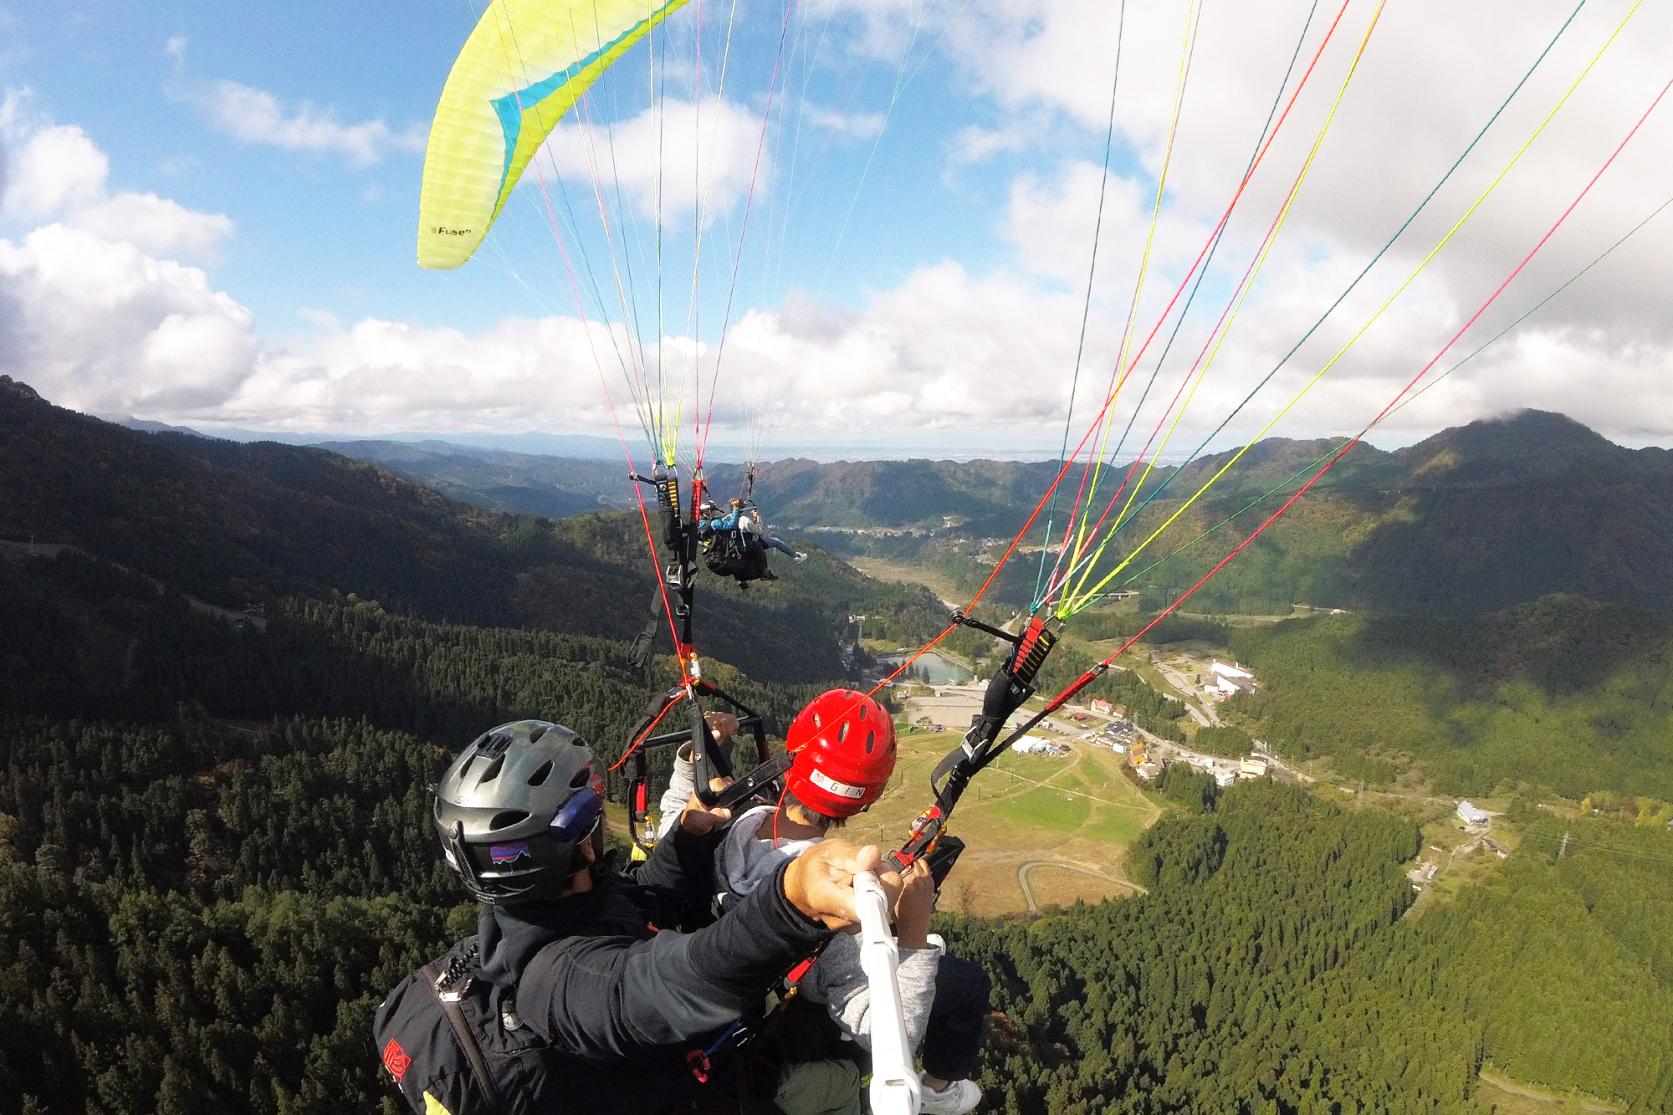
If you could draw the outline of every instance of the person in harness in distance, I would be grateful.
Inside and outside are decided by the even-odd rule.
[[[752,580],[777,580],[768,566],[766,550],[772,548],[789,556],[798,564],[805,562],[808,556],[776,536],[766,523],[757,505],[734,497],[727,512],[722,514],[717,505],[706,501],[700,510],[699,537],[703,541],[706,565],[718,576],[733,577],[743,588]]]
[[[705,1096],[706,1050],[832,933],[855,921],[853,874],[871,869],[891,896],[900,891],[900,877],[881,868],[878,850],[838,842],[784,866],[718,922],[709,917],[714,847],[728,811],[706,809],[693,797],[668,836],[633,876],[615,870],[603,852],[604,766],[572,730],[532,719],[500,726],[478,738],[450,765],[436,791],[431,815],[448,863],[481,904],[477,933],[398,984],[376,1012],[373,1034],[383,1067],[413,1111],[428,1115],[510,1115],[517,1112],[690,1111]]]

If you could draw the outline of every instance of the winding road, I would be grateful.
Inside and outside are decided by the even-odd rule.
[[[1148,894],[1147,889],[1134,883],[1070,861],[1054,860],[1031,860],[1019,866],[1017,874],[1018,883],[1024,897],[1029,914],[1037,914],[1039,910],[1028,877],[1032,870],[1041,867],[1052,867],[1088,875],[1130,890],[1139,894]]]

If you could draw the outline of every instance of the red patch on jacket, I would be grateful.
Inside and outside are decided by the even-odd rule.
[[[405,1073],[411,1065],[412,1059],[393,1037],[387,1043],[382,1052],[382,1059],[384,1065],[398,1083],[402,1081]]]

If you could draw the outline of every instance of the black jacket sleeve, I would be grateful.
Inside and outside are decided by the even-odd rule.
[[[665,931],[643,941],[625,937],[570,937],[551,944],[538,953],[523,972],[517,991],[517,1010],[523,1020],[554,1045],[584,1059],[606,1062],[629,1060],[722,1029],[763,998],[776,979],[813,951],[829,932],[796,910],[783,893],[783,866],[768,885],[761,886],[716,923],[692,933]]]
[[[714,871],[715,852],[721,831],[701,836],[692,836],[676,826],[657,842],[648,859],[638,865],[630,877],[637,886],[654,888],[658,900],[655,918],[657,926],[667,928],[694,928],[706,925],[713,920],[711,912],[716,891]]]

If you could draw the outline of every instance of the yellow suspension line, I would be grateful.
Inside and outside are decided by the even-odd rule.
[[[1065,593],[1059,605],[1059,619],[1068,614],[1068,610],[1085,604],[1083,589],[1101,557],[1131,509],[1134,501],[1177,430],[1197,391],[1217,357],[1293,209],[1294,204],[1339,110],[1373,32],[1386,5],[1386,0],[1379,0],[1353,62],[1291,188],[1250,272],[1237,294],[1233,309],[1216,335],[1211,351],[1195,377],[1164,438],[1148,461],[1137,483],[1131,487],[1125,503],[1102,540],[1085,563],[1073,589]]]
[[[1180,119],[1195,34],[1199,25],[1203,0],[1197,0],[1188,17],[1178,63],[1172,117],[1138,275],[1115,368],[1117,374],[1125,368],[1133,334],[1133,326],[1146,278]],[[1072,569],[1084,550],[1090,508],[1099,486],[1104,456],[1115,416],[1114,400],[1125,381],[1124,376],[1116,382],[1106,407],[1090,489],[1085,497],[1070,563]]]
[[[1158,528],[1081,598],[1082,602],[1097,594],[1185,512],[1246,453],[1267,434],[1358,341],[1443,249],[1493,192],[1562,109],[1638,10],[1644,0],[1635,0],[1634,4],[1560,99],[1481,194],[1391,295],[1280,411]]]

